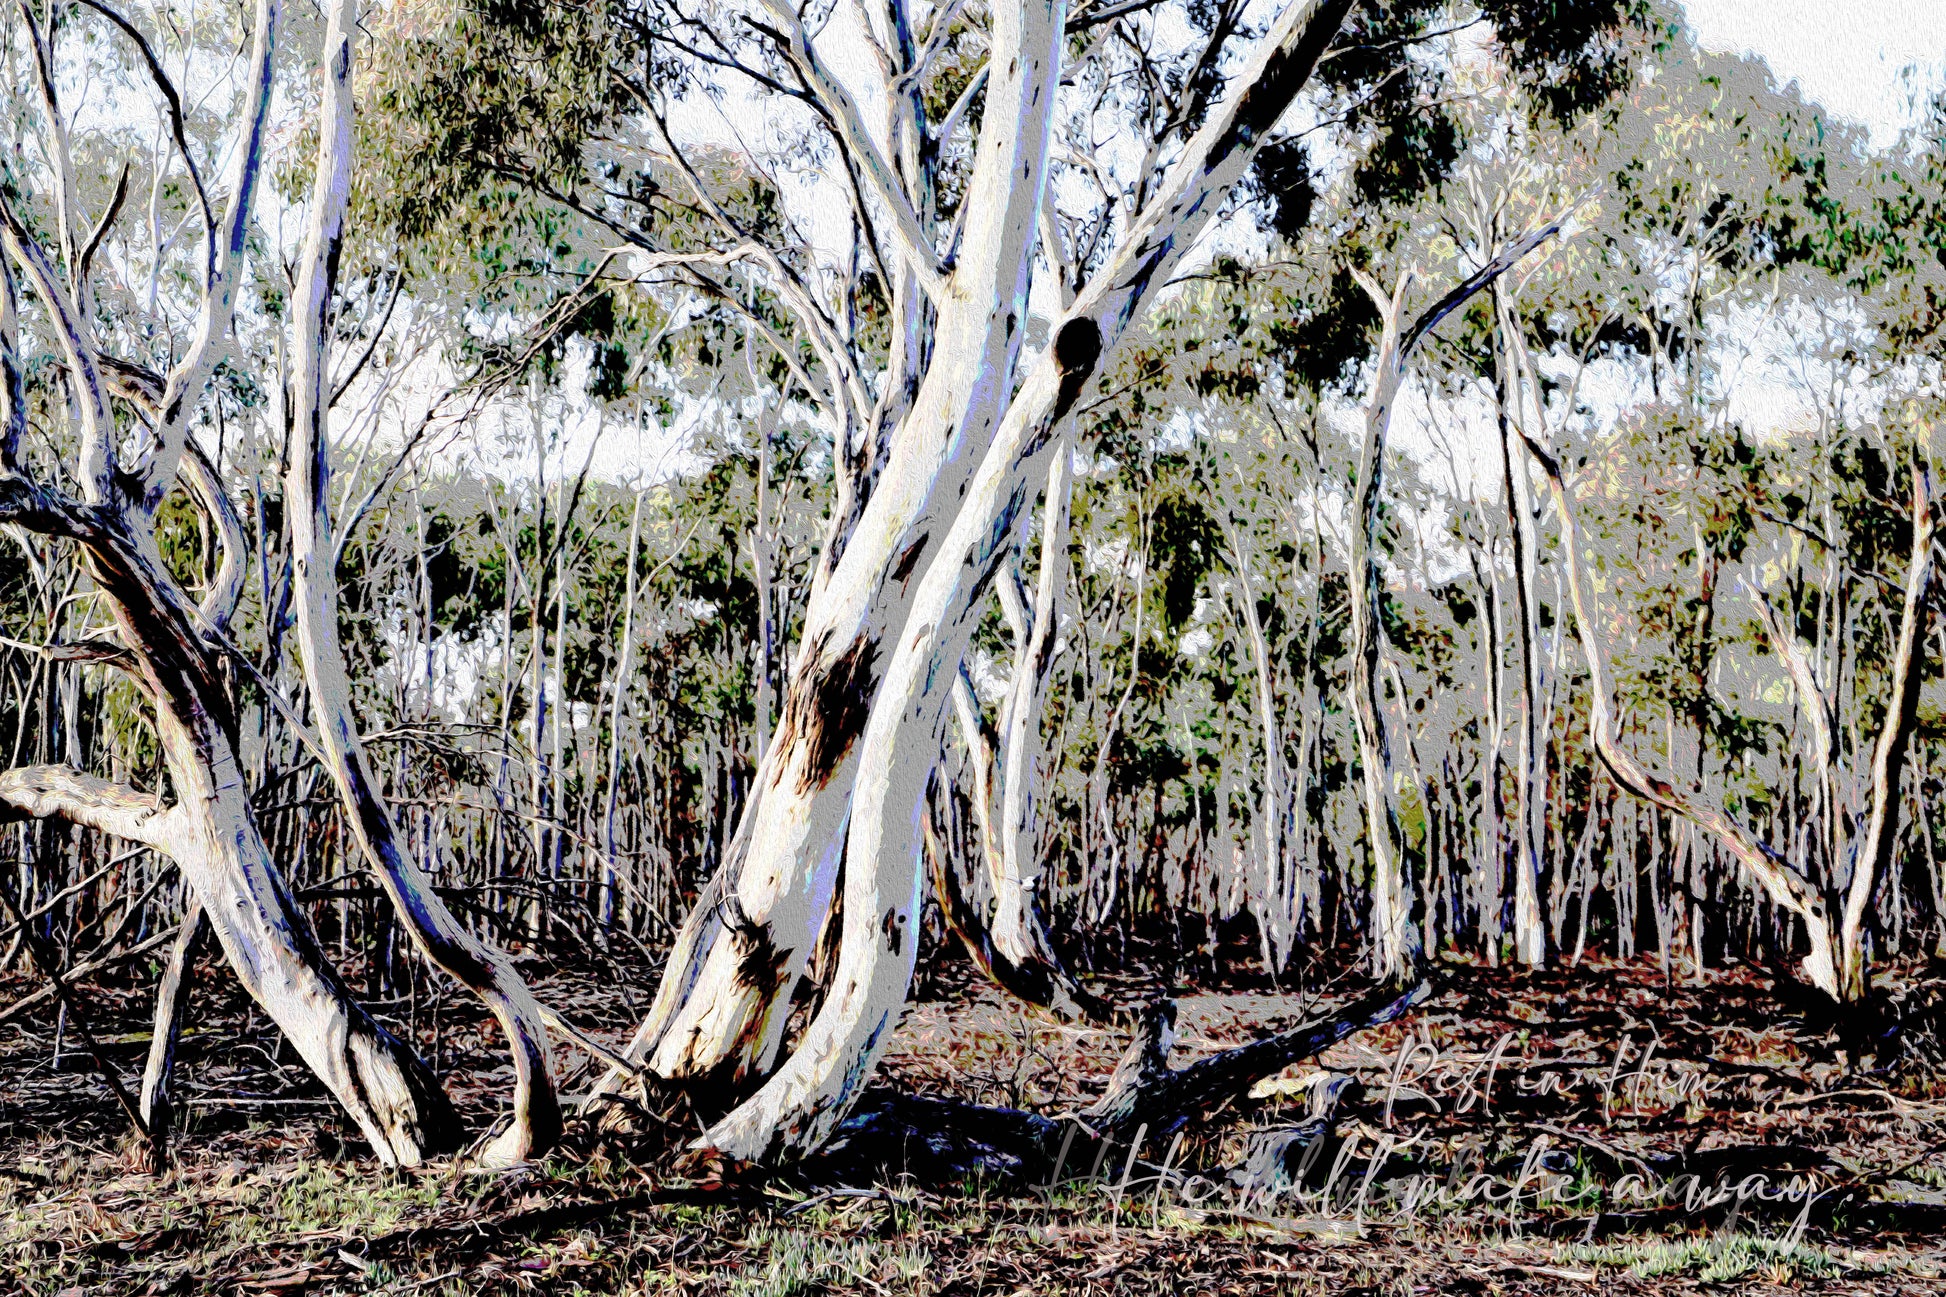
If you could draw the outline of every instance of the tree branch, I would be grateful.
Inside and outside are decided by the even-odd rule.
[[[896,239],[906,260],[933,298],[942,292],[945,272],[925,227],[892,166],[865,125],[856,101],[823,61],[800,16],[787,0],[765,0],[765,6],[783,28],[779,38],[794,65],[812,88],[841,147],[854,159],[869,188],[889,213]]]
[[[187,352],[170,372],[153,446],[138,470],[141,507],[151,514],[174,479],[188,434],[189,419],[219,358],[233,318],[251,220],[255,188],[262,166],[269,103],[274,89],[274,39],[279,0],[256,0],[248,85],[251,98],[235,146],[229,181],[230,196],[213,262],[207,269],[197,327]]]
[[[178,836],[185,827],[177,807],[160,807],[155,799],[134,789],[61,765],[16,767],[0,774],[0,817],[11,819],[59,817],[174,856],[179,847]]]
[[[100,505],[116,500],[114,428],[97,357],[87,325],[59,278],[45,252],[2,193],[0,196],[0,232],[7,250],[29,275],[60,337],[62,347],[77,381],[72,385],[80,421],[81,446],[77,470],[90,503]]]
[[[182,158],[201,209],[205,226],[206,276],[213,274],[216,257],[214,241],[216,225],[207,192],[187,143],[184,113],[180,96],[145,36],[122,15],[99,0],[79,0],[85,5],[97,11],[118,27],[135,43],[158,89],[168,104],[173,139]]]

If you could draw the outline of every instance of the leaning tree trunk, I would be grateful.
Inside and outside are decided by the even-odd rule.
[[[190,986],[189,972],[207,927],[200,902],[192,896],[157,987],[150,1042],[139,1099],[142,1118],[148,1124],[151,1147],[165,1150],[174,1125],[175,1107],[170,1096],[176,1057]]]
[[[1529,453],[1545,477],[1562,534],[1562,565],[1590,679],[1590,729],[1598,757],[1629,792],[1681,817],[1721,843],[1773,901],[1804,924],[1810,950],[1801,968],[1805,980],[1841,1004],[1861,1001],[1870,991],[1865,922],[1872,894],[1889,866],[1896,839],[1904,756],[1917,713],[1937,523],[1925,444],[1914,446],[1911,549],[1890,670],[1891,687],[1884,721],[1874,746],[1865,825],[1853,840],[1852,867],[1837,925],[1832,922],[1833,900],[1719,805],[1649,770],[1622,745],[1616,732],[1606,648],[1593,619],[1577,515],[1560,466],[1548,449],[1519,429]],[[1760,594],[1755,598],[1771,644],[1787,668],[1809,724],[1806,737],[1827,805],[1836,807],[1840,779],[1835,716],[1808,656],[1788,621],[1781,626]],[[1516,364],[1533,387],[1533,367],[1518,331],[1508,334]]]
[[[1562,565],[1590,679],[1590,734],[1598,756],[1620,785],[1641,798],[1683,817],[1719,840],[1775,903],[1804,922],[1811,949],[1803,967],[1805,978],[1834,999],[1842,998],[1837,943],[1826,900],[1816,887],[1718,807],[1650,772],[1621,744],[1615,730],[1611,680],[1606,653],[1587,593],[1577,516],[1556,460],[1535,441],[1527,440],[1528,452],[1546,476],[1561,532]]]
[[[941,338],[913,415],[928,413],[934,388],[959,394],[950,458],[930,475],[922,507],[898,548],[903,560],[877,575],[880,599],[870,643],[890,645],[889,660],[874,679],[850,797],[839,957],[830,991],[788,1060],[759,1091],[710,1130],[706,1139],[726,1151],[751,1158],[794,1154],[820,1145],[848,1111],[890,1039],[913,969],[927,779],[942,736],[946,703],[985,591],[1004,556],[1012,526],[1043,473],[1058,430],[1108,347],[1161,285],[1249,162],[1256,144],[1306,80],[1345,15],[1341,3],[1293,7],[1278,20],[1254,63],[1237,76],[1241,89],[1205,119],[1113,255],[1052,328],[1052,345],[1025,374],[1009,401],[1011,351],[1000,351],[1025,308],[1026,250],[1045,166],[1045,116],[1058,78],[1064,14],[1031,6],[1026,15],[995,11],[993,82],[981,135],[982,153],[997,153],[995,175],[1020,174],[1006,202],[976,208],[959,271],[985,266],[978,322],[989,345],[981,355],[953,345],[947,326],[968,327],[942,309]],[[891,481],[903,445],[894,442]],[[984,161],[971,182],[980,189]]]
[[[515,1082],[513,1122],[483,1157],[491,1165],[513,1165],[553,1146],[562,1122],[541,1008],[505,954],[474,936],[446,907],[423,868],[402,841],[364,753],[351,702],[351,684],[339,638],[335,539],[329,512],[328,368],[336,271],[349,199],[353,134],[352,64],[357,0],[339,0],[332,6],[324,46],[325,95],[308,226],[293,302],[294,359],[290,407],[292,432],[285,491],[291,535],[292,582],[304,672],[325,763],[340,795],[348,823],[415,944],[428,959],[479,997],[499,1022],[511,1048]]]
[[[374,1023],[332,971],[258,831],[235,750],[227,695],[179,603],[170,599],[168,580],[120,527],[99,527],[88,506],[76,506],[63,528],[43,511],[44,501],[21,499],[33,487],[14,477],[1,479],[9,520],[79,540],[128,644],[136,678],[155,705],[159,744],[178,802],[163,809],[153,799],[62,767],[30,767],[0,774],[0,800],[22,815],[55,815],[150,847],[176,860],[195,892],[231,965],[248,991],[284,1032],[298,1053],[344,1107],[383,1161],[408,1166],[458,1145],[458,1120],[437,1081],[406,1045]]]
[[[234,515],[190,440],[189,424],[229,334],[246,246],[272,88],[277,7],[258,0],[251,38],[247,113],[232,148],[226,211],[208,227],[202,306],[189,346],[153,403],[130,400],[151,435],[139,457],[124,465],[109,393],[109,376],[125,377],[134,367],[113,365],[95,350],[91,320],[79,310],[56,267],[2,194],[0,227],[7,255],[31,278],[65,365],[78,444],[74,473],[83,491],[78,501],[29,479],[17,459],[26,429],[24,406],[11,391],[0,446],[0,520],[74,541],[111,614],[126,651],[111,657],[127,669],[154,709],[158,745],[178,803],[168,809],[137,793],[59,766],[14,770],[0,776],[0,799],[19,815],[56,815],[153,847],[177,860],[238,977],[387,1162],[407,1166],[458,1144],[458,1119],[427,1067],[355,1003],[329,964],[260,834],[237,753],[237,717],[218,661],[228,609],[193,606],[161,560],[154,534],[155,510],[179,477],[208,506],[212,487],[220,503],[211,522],[229,540]],[[0,339],[10,373],[18,371],[11,276],[5,278]],[[230,601],[242,589],[240,565],[227,564],[210,598]],[[45,111],[58,124],[58,108],[51,85],[42,87]],[[86,279],[71,259],[71,280]]]

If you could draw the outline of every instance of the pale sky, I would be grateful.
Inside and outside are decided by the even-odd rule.
[[[1913,90],[1923,94],[1939,85],[1946,60],[1946,0],[1682,0],[1691,26],[1705,50],[1754,54],[1768,62],[1781,85],[1796,79],[1806,96],[1835,114],[1869,125],[1875,146],[1889,145],[1902,128],[1913,123]],[[1916,86],[1901,79],[1904,68],[1917,65],[1920,78]]]

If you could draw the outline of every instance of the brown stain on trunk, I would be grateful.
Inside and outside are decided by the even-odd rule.
[[[778,743],[788,746],[803,743],[807,752],[799,790],[809,792],[825,785],[864,729],[877,683],[878,642],[874,637],[864,636],[803,687],[791,689],[779,730]]]

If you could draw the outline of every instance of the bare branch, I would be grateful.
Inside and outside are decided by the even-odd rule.
[[[184,113],[180,96],[145,36],[123,16],[99,0],[79,0],[84,4],[102,14],[123,31],[136,45],[158,89],[168,106],[173,138],[187,171],[202,212],[205,230],[206,260],[205,275],[213,275],[216,257],[214,241],[216,225],[211,206],[202,178],[188,147]]]
[[[1403,332],[1399,349],[1399,363],[1403,364],[1422,340],[1446,317],[1558,232],[1572,210],[1568,210],[1534,228],[1520,238],[1502,248],[1483,266],[1456,286],[1426,310]]]
[[[937,144],[949,140],[977,96],[987,83],[990,65],[983,65],[968,82],[940,122],[935,126],[927,128],[930,138]]]
[[[277,0],[256,0],[249,74],[246,82],[251,98],[240,127],[229,177],[229,202],[222,224],[215,259],[207,270],[197,328],[187,352],[170,372],[154,443],[139,470],[141,506],[151,513],[175,478],[188,433],[189,419],[216,364],[231,327],[251,220],[255,189],[263,164],[269,102],[274,88],[274,46],[278,11]]]
[[[125,161],[108,205],[96,223],[79,253],[73,281],[79,285],[87,285],[92,261],[102,241],[116,219],[126,199],[131,168]]]
[[[125,647],[104,641],[51,641],[43,643],[34,643],[0,635],[0,644],[38,657],[47,661],[92,663],[128,667],[132,662],[132,655]]]
[[[81,425],[81,445],[78,473],[90,503],[103,504],[116,499],[114,425],[91,336],[46,254],[4,197],[0,194],[0,230],[7,251],[31,278],[57,330],[75,380],[72,384]]]
[[[903,256],[932,297],[942,292],[945,273],[931,239],[890,162],[865,125],[856,101],[823,61],[800,16],[787,0],[765,0],[766,7],[783,29],[780,38],[792,62],[813,89],[842,148],[849,154],[871,191],[888,212]]]
[[[0,803],[11,810],[10,819],[59,817],[171,855],[180,849],[179,837],[184,828],[183,818],[176,807],[162,807],[154,797],[62,765],[17,767],[0,774]]]

